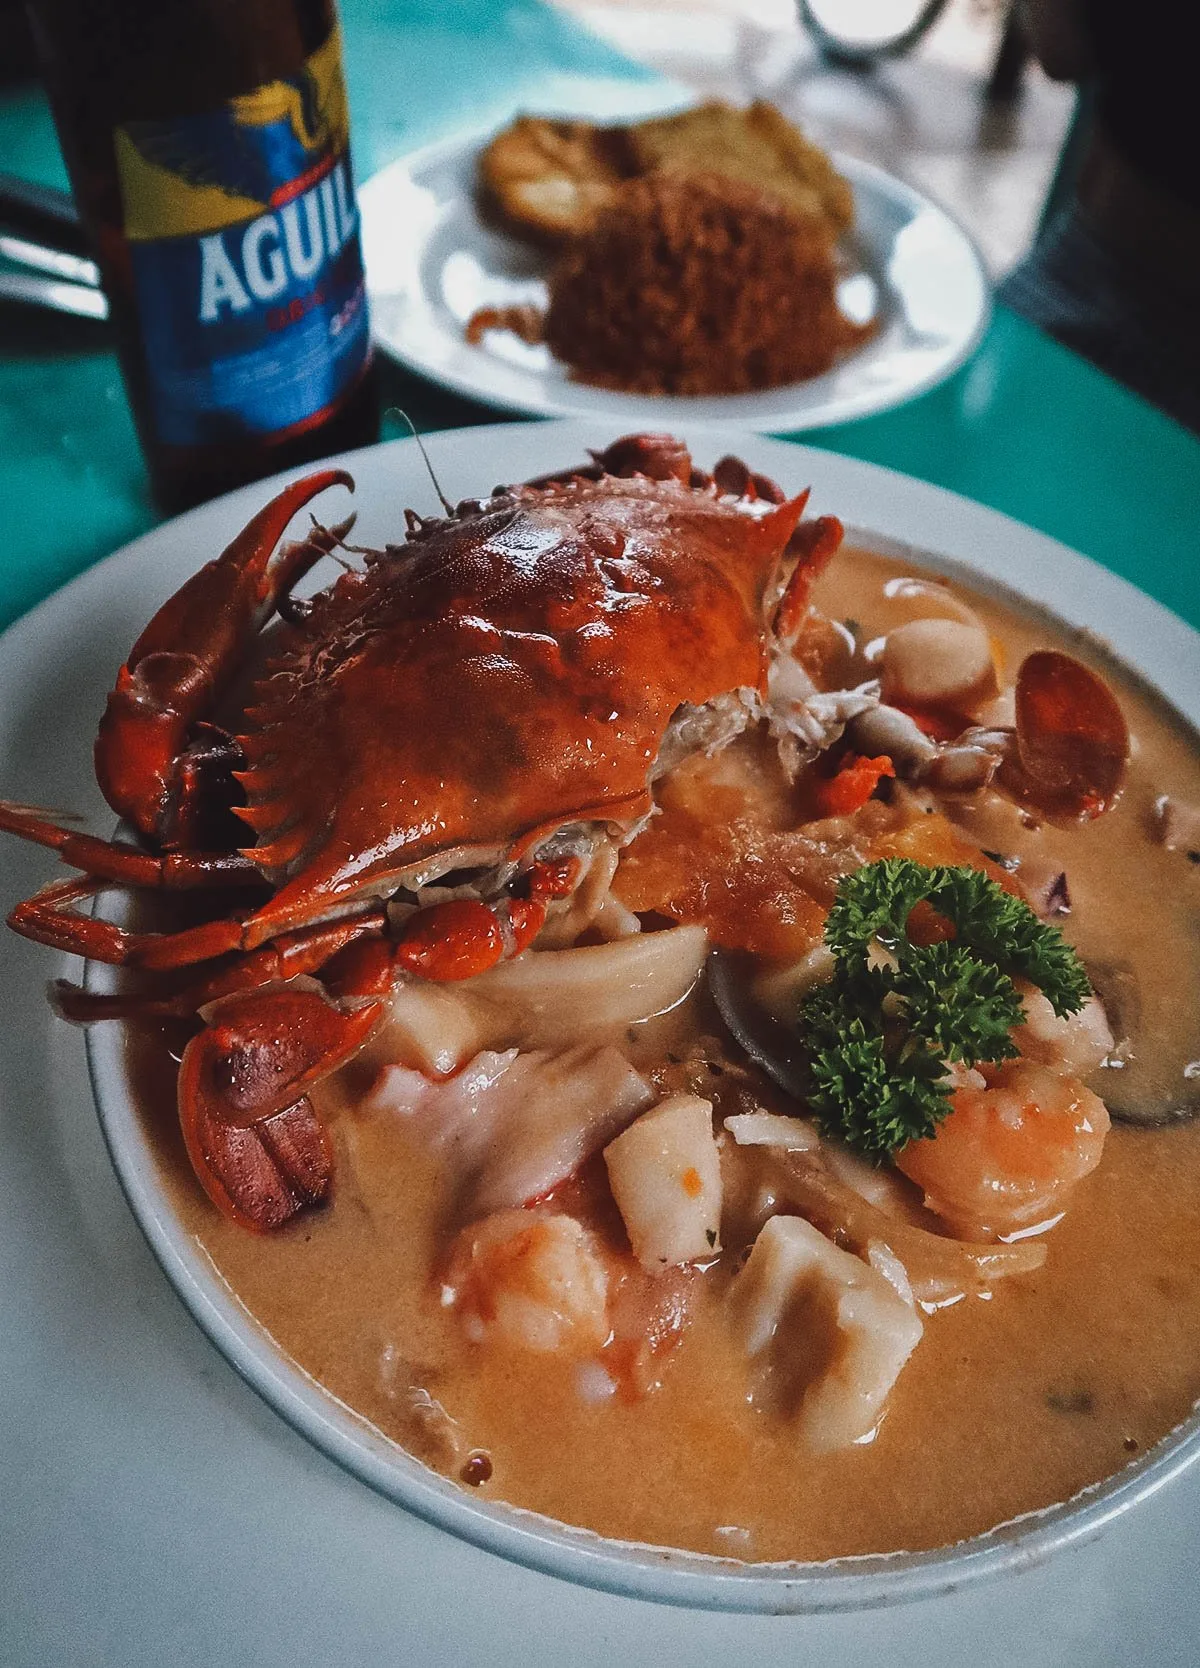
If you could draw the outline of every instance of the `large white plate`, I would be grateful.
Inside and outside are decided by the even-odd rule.
[[[4,1440],[0,1444],[0,1660],[14,1668],[56,1663],[311,1665],[378,1659],[453,1664],[764,1663],[795,1657],[930,1668],[948,1665],[1190,1663],[1200,1615],[1191,1571],[1200,1537],[1200,1484],[1193,1475],[1145,1502],[1097,1541],[1003,1579],[899,1610],[804,1618],[706,1615],[615,1598],[520,1569],[427,1526],[340,1472],[249,1394],[177,1307],[139,1239],[103,1158],[83,1071],[81,1038],[49,1017],[40,994],[53,957],[6,934],[0,952],[6,1013],[0,1040],[0,1388]],[[6,795],[88,810],[105,826],[88,761],[96,717],[118,661],[154,606],[243,522],[269,489],[257,485],[150,534],[53,597],[0,641],[0,782]],[[1197,636],[1142,594],[1048,539],[949,494],[856,462],[741,434],[697,437],[702,461],[732,447],[791,487],[813,481],[814,506],[1002,579],[1074,622],[1100,630],[1194,720],[1200,718]],[[605,424],[482,428],[430,438],[432,458],[451,497],[571,462],[613,436]],[[413,445],[406,442],[354,456],[365,541],[396,532],[403,504],[430,511],[435,501]],[[49,873],[47,854],[4,843],[5,899],[26,893]],[[96,1028],[96,1049],[115,1061],[115,1031]],[[170,1235],[171,1223],[143,1214],[146,1232]],[[237,1308],[224,1293],[226,1323],[237,1325]],[[220,1299],[220,1283],[190,1254]]]
[[[509,333],[490,332],[477,347],[465,341],[465,324],[478,307],[545,301],[546,255],[482,222],[475,206],[475,167],[484,136],[460,136],[396,161],[366,182],[359,192],[365,258],[375,337],[384,350],[405,366],[456,392],[501,409],[540,415],[590,416],[649,429],[720,421],[764,433],[790,433],[880,412],[923,393],[951,374],[977,346],[990,315],[989,289],[980,256],[966,233],[945,212],[902,181],[864,162],[841,154],[834,159],[855,189],[856,227],[845,243],[848,265],[840,295],[852,317],[878,317],[879,329],[865,345],[822,376],[760,393],[707,397],[654,397],[606,391],[573,381],[545,346],[530,347]]]

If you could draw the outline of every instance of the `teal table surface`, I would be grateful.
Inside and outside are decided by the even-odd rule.
[[[1056,536],[1137,584],[1200,627],[1200,441],[1013,314],[998,308],[986,337],[970,363],[942,387],[896,411],[796,438],[900,470],[972,497]],[[537,0],[342,0],[356,167],[364,178],[402,153],[456,131],[501,122],[517,108],[608,113],[651,108],[679,93]],[[0,310],[0,478],[5,530],[0,550],[0,627],[7,624],[76,573],[156,522],[118,370],[105,327],[14,308]],[[45,99],[29,89],[0,95],[0,168],[48,183],[66,182]],[[493,420],[497,414],[386,366],[385,403],[405,409],[423,430]],[[384,434],[407,432],[388,418]]]

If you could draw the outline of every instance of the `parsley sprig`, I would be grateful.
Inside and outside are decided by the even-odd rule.
[[[1014,978],[1024,978],[1041,989],[1060,1018],[1080,1010],[1092,990],[1081,962],[1060,934],[984,873],[969,867],[927,866],[908,859],[886,859],[867,865],[842,880],[826,923],[825,938],[836,959],[834,978],[808,996],[800,1008],[801,1037],[808,1059],[811,1108],[822,1130],[879,1161],[912,1140],[932,1135],[950,1110],[951,1085],[945,1081],[947,1061],[969,1066],[1003,1061],[1018,1054],[1010,1033],[1024,1016]],[[926,903],[949,924],[954,936],[930,943],[914,942],[908,920],[918,903]]]

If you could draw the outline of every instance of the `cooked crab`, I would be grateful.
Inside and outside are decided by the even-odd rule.
[[[835,518],[801,519],[805,504],[731,458],[706,475],[671,437],[639,435],[616,441],[589,466],[497,492],[428,521],[408,511],[408,533],[305,602],[291,597],[298,580],[345,537],[349,523],[273,552],[294,513],[321,491],[352,479],[328,469],[289,486],[157,613],[123,665],[100,726],[95,767],[105,798],[138,836],[109,842],[66,830],[36,808],[0,803],[0,827],[55,849],[83,875],[48,887],[12,911],[11,925],[31,938],[143,974],[127,993],[105,998],[60,985],[59,1004],[69,1018],[200,1014],[205,1024],[186,1047],[178,1079],[181,1127],[197,1177],[220,1209],[252,1228],[273,1228],[330,1194],[332,1149],[306,1090],[360,1048],[385,1015],[397,981],[465,979],[527,949],[555,907],[584,884],[596,854],[631,840],[652,812],[655,779],[695,750],[715,751],[751,723],[766,719],[794,771],[878,703],[878,685],[820,694],[790,652],[807,618],[810,586],[843,536]],[[208,892],[216,907],[199,923],[161,934],[127,929],[77,913],[79,903],[109,884]],[[254,838],[229,838],[230,811]],[[1055,792],[1070,797],[1058,752]],[[1034,756],[1025,737],[1011,768]]]
[[[102,791],[142,843],[75,835],[32,808],[3,804],[0,827],[55,848],[85,875],[50,887],[14,909],[10,923],[27,937],[157,976],[123,997],[99,999],[63,987],[59,1002],[71,1017],[204,1012],[208,1023],[187,1048],[180,1075],[181,1123],[198,1177],[220,1207],[251,1226],[274,1226],[329,1192],[332,1153],[304,1090],[360,1046],[382,1015],[395,979],[462,979],[526,948],[546,919],[548,904],[581,884],[600,836],[628,840],[650,813],[653,775],[674,757],[737,733],[769,698],[771,658],[803,617],[808,585],[842,535],[832,518],[800,524],[804,503],[732,464],[702,476],[678,442],[643,435],[615,443],[589,467],[462,505],[443,520],[409,516],[407,541],[373,554],[307,603],[292,602],[291,589],[338,538],[321,530],[271,557],[292,515],[319,492],[351,478],[329,469],[289,486],[156,614],[122,668],[100,727],[95,760]],[[75,913],[81,901],[110,881],[137,887],[211,890],[212,918],[164,935],[131,931]],[[248,697],[214,725],[271,614],[280,618]],[[197,847],[230,807],[254,835],[240,850]],[[230,913],[233,886],[270,888],[264,902]],[[289,982],[319,972],[324,987]]]

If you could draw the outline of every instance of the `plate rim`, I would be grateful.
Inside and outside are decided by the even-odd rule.
[[[888,199],[933,212],[952,229],[968,256],[978,281],[980,300],[974,323],[944,362],[913,379],[908,386],[875,398],[860,396],[827,403],[825,407],[754,419],[751,402],[790,389],[803,390],[803,382],[752,393],[704,396],[636,395],[564,381],[564,387],[582,389],[581,399],[528,400],[491,391],[481,392],[475,378],[434,368],[419,352],[400,347],[380,333],[375,320],[378,299],[366,261],[367,295],[373,313],[372,334],[376,347],[400,367],[432,384],[496,411],[535,417],[587,420],[618,420],[618,402],[625,402],[630,421],[725,424],[769,437],[780,437],[848,423],[892,411],[932,391],[960,370],[976,352],[988,330],[994,311],[994,287],[979,245],[957,215],[933,195],[871,161],[831,147],[827,155],[854,185],[867,182]],[[415,170],[461,161],[499,131],[493,125],[459,131],[406,152],[380,167],[357,187],[360,218],[364,227],[392,181],[405,176],[415,182]],[[743,401],[720,416],[690,417],[689,401]],[[611,408],[590,403],[589,392],[613,400]],[[561,111],[524,113],[565,120]],[[666,115],[693,106],[665,106]]]
[[[768,1612],[855,1610],[944,1593],[976,1579],[1039,1562],[1050,1552],[1090,1537],[1200,1457],[1200,1415],[1194,1414],[1131,1465],[1066,1501],[950,1548],[915,1554],[885,1554],[806,1565],[741,1565],[735,1560],[615,1542],[506,1505],[478,1500],[428,1470],[291,1364],[223,1283],[205,1254],[174,1221],[151,1159],[138,1173],[138,1143],[122,1145],[120,1119],[111,1119],[109,1085],[123,1077],[122,1027],[110,1021],[88,1028],[87,1058],[99,1120],[115,1173],[136,1221],[170,1283],[214,1346],[266,1403],[326,1455],[397,1504],[460,1538],[526,1566],[609,1592],[708,1609]],[[762,448],[766,465],[791,464],[796,477],[809,469],[909,500],[904,514],[929,512],[935,535],[921,553],[973,571],[982,558],[963,554],[961,531],[946,546],[935,525],[945,513],[1002,543],[1015,537],[1063,569],[1068,594],[1078,602],[1090,584],[1113,628],[1114,651],[1194,725],[1200,722],[1200,678],[1181,686],[1169,672],[1200,645],[1200,634],[1152,598],[1082,555],[986,506],[880,466],[725,426],[694,426],[688,438],[708,448]],[[191,527],[259,503],[274,486],[304,471],[292,470],[204,505],[137,538],[44,600],[33,613],[73,608],[119,564],[136,571],[181,524]],[[473,426],[429,435],[435,466],[442,446],[490,453],[512,437],[530,448],[569,446],[581,456],[597,425],[567,421]],[[407,450],[416,479],[422,467],[412,438],[340,455],[346,465]],[[1156,669],[1129,652],[1140,624],[1158,634],[1164,660]],[[1084,622],[1040,594],[1019,591],[1027,602],[1059,613],[1077,630]],[[102,988],[111,970],[89,965],[89,988]],[[25,615],[0,640],[0,656],[30,617]],[[397,1459],[404,1461],[405,1487],[396,1487]],[[895,540],[895,530],[876,529],[881,538]]]

